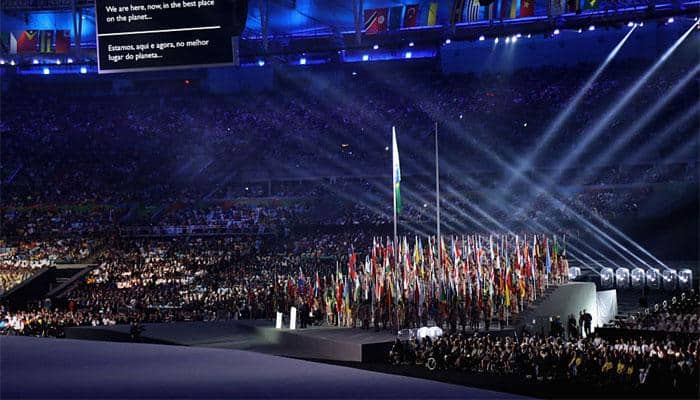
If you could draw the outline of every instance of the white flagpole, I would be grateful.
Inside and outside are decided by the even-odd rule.
[[[397,244],[396,246],[397,238],[397,206],[396,189],[395,174],[396,174],[394,162],[394,155],[397,151],[396,134],[395,126],[393,126],[392,129],[392,179],[391,177],[392,183],[391,187],[393,195],[393,221],[394,237],[395,263],[397,260]]]
[[[438,145],[438,125],[435,121],[435,163],[436,185],[436,216],[438,244],[441,236],[440,206],[440,196],[439,173],[439,168]]]

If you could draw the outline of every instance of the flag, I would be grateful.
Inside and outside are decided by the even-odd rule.
[[[510,9],[509,18],[513,19],[518,17],[517,16],[518,4],[519,0],[511,0],[510,3]]]
[[[565,0],[552,0],[551,5],[551,15],[554,16],[558,16],[564,13],[564,11],[565,7],[563,1]]]
[[[70,30],[57,30],[55,36],[55,52],[58,54],[64,54],[69,52],[70,46]]]
[[[535,12],[535,1],[533,0],[522,0],[521,2],[520,13],[520,17],[529,17],[534,16]]]
[[[380,9],[369,9],[364,11],[364,30],[366,34],[375,34],[387,31],[387,16],[388,8],[382,8]]]
[[[400,170],[399,155],[396,138],[396,134],[395,127],[392,127],[392,160],[393,182],[394,188],[393,186],[395,200],[395,204],[394,204],[397,214],[401,212],[401,202],[400,187],[401,175]]]
[[[450,24],[452,25],[463,22],[463,12],[465,4],[465,0],[455,0],[452,4],[452,8],[450,16]]]
[[[551,259],[549,245],[548,237],[545,241],[546,253],[546,270],[547,274],[550,274],[551,272]]]
[[[17,41],[12,32],[0,32],[0,52],[7,54],[16,54],[16,49]]]
[[[479,0],[468,0],[467,5],[464,11],[465,16],[463,20],[469,22],[477,21],[480,20],[485,19],[485,11],[486,7],[481,7]]]
[[[53,31],[49,30],[41,30],[40,33],[40,53],[52,53]]]
[[[416,27],[418,24],[418,17],[419,7],[418,3],[413,5],[406,5],[403,20],[403,27],[405,28]]]
[[[430,3],[427,21],[427,26],[432,26],[436,25],[437,21],[437,19],[438,3],[434,2]]]
[[[17,41],[16,49],[17,53],[32,53],[36,52],[37,48],[37,30],[28,30],[21,33],[19,38]]]
[[[397,30],[401,28],[401,23],[402,23],[404,7],[402,6],[391,7],[389,14],[389,30]]]
[[[597,9],[599,4],[599,1],[597,0],[584,0],[583,3],[583,9],[586,10]]]

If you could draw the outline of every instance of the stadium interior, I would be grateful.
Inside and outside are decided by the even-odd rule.
[[[241,34],[231,40],[232,65],[204,61],[110,72],[99,44],[117,34],[104,32],[98,14],[105,0],[0,0],[0,398],[669,398],[699,398],[700,278],[700,29],[698,1],[606,0],[387,1],[293,0],[229,1],[239,7],[232,17]],[[116,4],[161,4],[151,0],[109,0]]]

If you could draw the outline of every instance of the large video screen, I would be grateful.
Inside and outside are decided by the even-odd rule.
[[[235,42],[233,38],[235,28],[233,15],[236,0],[96,0],[98,59],[99,73],[106,73],[155,70],[197,66],[232,65],[237,58]]]

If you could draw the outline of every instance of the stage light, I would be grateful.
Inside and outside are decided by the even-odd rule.
[[[582,29],[580,27],[577,32],[580,33],[582,33]]]
[[[56,64],[59,65],[61,65],[61,61],[60,60],[56,60]]]
[[[451,38],[450,40],[449,38],[445,40],[445,44],[448,45],[451,43]]]
[[[72,64],[73,63],[73,59],[72,58],[68,58],[67,61],[68,64]]]
[[[406,51],[404,56],[407,60],[408,59],[412,58],[412,52],[408,51],[407,53]]]
[[[409,45],[409,47],[413,47],[414,46],[414,42],[410,42]]]
[[[261,59],[259,61],[258,59],[258,64],[261,68],[262,67],[265,65],[265,61]]]
[[[560,30],[559,29],[555,29],[553,32],[554,35],[558,35],[560,34]]]
[[[518,39],[517,36],[513,36],[512,38],[512,42],[515,43],[517,40]]]
[[[643,27],[644,25],[643,21],[642,23],[641,21],[638,25],[639,27]]]
[[[10,63],[11,66],[15,66],[16,64],[14,60],[11,60]]]
[[[523,127],[527,127],[528,125],[526,121],[524,124],[523,122]]]
[[[378,50],[379,49],[379,45],[375,44],[373,47],[374,50]]]
[[[459,119],[463,119],[463,114],[460,114],[459,117]]]
[[[369,59],[369,55],[366,54],[362,56],[362,61],[368,61]]]
[[[479,41],[483,41],[485,40],[485,36],[483,35],[482,35],[479,37]]]
[[[300,58],[299,63],[301,65],[306,65],[307,61],[307,59],[305,58]]]
[[[519,33],[517,33],[516,36],[517,38],[521,38],[522,35]]]
[[[36,65],[40,62],[36,59],[33,59],[32,62],[35,66]]]
[[[385,151],[389,151],[389,147],[387,146],[385,146]]]
[[[5,60],[0,60],[0,65],[4,65],[5,64]]]
[[[669,17],[667,21],[669,24],[674,22],[674,18],[673,17]]]
[[[590,25],[588,28],[588,31],[593,31],[595,30],[595,26],[594,25]]]
[[[528,33],[527,38],[531,38],[531,34],[529,34]]]
[[[627,27],[631,27],[634,26],[634,23],[631,21],[629,21],[627,25]]]
[[[510,43],[510,39],[512,39],[508,36],[507,38],[506,36],[505,42],[506,44]]]
[[[354,76],[358,75],[357,74],[357,72],[353,71],[352,74]]]
[[[80,69],[80,73],[82,74],[86,74],[87,72],[87,68],[85,67],[81,67]]]
[[[494,40],[495,44],[498,44],[499,43],[499,39],[497,36]]]
[[[50,69],[45,67],[44,69],[43,67],[43,75],[49,75],[50,73]]]

